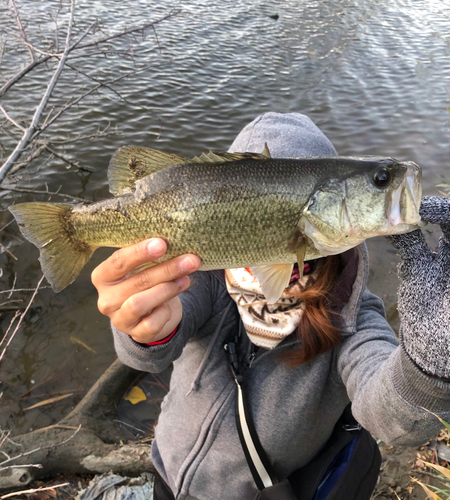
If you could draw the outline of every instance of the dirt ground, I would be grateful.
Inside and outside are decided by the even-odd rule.
[[[443,484],[430,476],[430,470],[425,467],[423,461],[439,464],[448,467],[448,463],[444,461],[437,459],[435,451],[435,445],[432,443],[428,445],[416,448],[388,446],[383,444],[379,445],[382,455],[382,462],[378,485],[371,500],[426,500],[428,497],[421,486],[415,482],[413,478],[417,479],[428,486],[434,486],[443,487]],[[431,474],[435,475],[432,471]]]
[[[439,484],[432,478],[424,474],[413,472],[413,470],[425,470],[422,460],[436,462],[436,455],[431,446],[416,448],[397,447],[380,444],[380,449],[382,453],[382,465],[378,485],[372,496],[372,500],[426,500],[427,496],[422,488],[411,478],[416,477],[426,484]],[[40,482],[29,487],[33,488],[53,488],[48,490],[25,494],[17,494],[8,498],[19,500],[65,500],[74,499],[79,491],[87,486],[91,476],[73,476],[71,477],[59,477],[52,480]],[[67,482],[66,486],[54,488],[53,487]]]
[[[388,446],[381,444],[380,449],[382,453],[382,462],[378,485],[372,497],[372,500],[389,500],[393,499],[410,500],[425,500],[427,496],[422,488],[411,480],[411,469],[413,469],[418,458],[418,454],[423,454],[422,449],[401,447]],[[423,480],[427,480],[426,476]]]

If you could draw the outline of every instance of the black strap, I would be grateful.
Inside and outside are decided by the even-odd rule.
[[[255,482],[259,490],[269,487],[279,482],[274,470],[259,440],[251,414],[250,408],[247,397],[246,385],[239,365],[238,346],[239,336],[232,341],[224,345],[225,349],[228,354],[233,375],[236,382],[238,391],[236,401],[236,409],[235,413],[237,429],[243,450],[251,472]]]
[[[155,469],[154,475],[153,496],[154,500],[175,500],[175,496],[169,487],[159,473]]]

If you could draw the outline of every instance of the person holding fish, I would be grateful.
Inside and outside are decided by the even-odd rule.
[[[227,154],[210,153],[189,160],[143,148],[123,147],[114,155],[109,172],[111,191],[119,197],[85,207],[68,208],[64,205],[22,204],[11,208],[24,234],[41,249],[41,264],[55,291],[72,282],[96,246],[124,246],[96,268],[91,278],[99,293],[98,310],[111,318],[116,351],[122,362],[140,370],[157,373],[174,363],[170,389],[162,404],[151,452],[155,470],[154,499],[211,500],[271,499],[276,500],[369,500],[377,479],[381,456],[371,435],[387,443],[416,446],[428,440],[441,426],[436,416],[450,419],[450,200],[443,197],[421,197],[421,169],[414,163],[379,157],[339,157],[331,143],[306,115],[267,113],[243,128]],[[398,306],[401,322],[399,341],[387,323],[382,300],[367,290],[368,257],[364,239],[387,234],[403,260],[399,270]],[[418,226],[420,220],[441,226],[443,235],[437,252],[431,252]],[[73,267],[55,263],[57,244],[72,253]],[[29,219],[47,210],[54,214],[42,231]]]

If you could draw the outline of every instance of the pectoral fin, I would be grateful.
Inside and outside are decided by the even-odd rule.
[[[263,293],[266,298],[268,303],[274,303],[278,300],[289,283],[293,268],[293,264],[277,264],[273,265],[265,265],[252,268],[251,269],[252,274],[258,279]]]

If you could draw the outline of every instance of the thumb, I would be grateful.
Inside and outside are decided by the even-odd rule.
[[[427,222],[434,224],[450,224],[450,199],[442,197],[434,196],[428,196],[422,198],[419,212],[422,219]]]
[[[434,224],[440,224],[444,237],[443,241],[441,241],[441,245],[450,245],[450,199],[448,198],[433,196],[423,197],[421,202],[420,213],[422,220]]]

